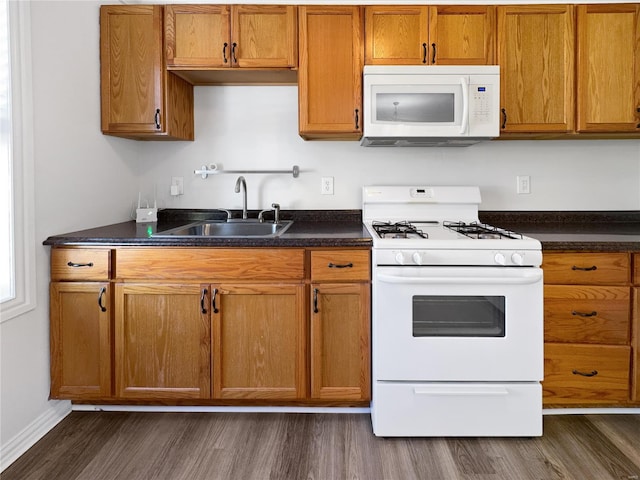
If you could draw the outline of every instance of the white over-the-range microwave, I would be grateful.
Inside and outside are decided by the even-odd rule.
[[[363,79],[364,91],[363,120],[364,134],[360,145],[367,146],[467,146],[499,136],[500,66],[365,66]]]

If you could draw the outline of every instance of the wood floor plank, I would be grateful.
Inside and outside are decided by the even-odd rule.
[[[0,475],[1,480],[301,480],[590,480],[640,480],[640,415],[555,415],[544,417],[544,436],[535,438],[381,438],[373,436],[369,416],[360,414],[210,413],[152,413],[74,412]]]

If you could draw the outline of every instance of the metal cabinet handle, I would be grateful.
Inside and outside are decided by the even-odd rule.
[[[236,52],[237,44],[235,41],[232,45],[231,55],[233,63],[238,63],[238,61],[236,56]]]
[[[313,303],[313,313],[317,313],[319,312],[318,307],[318,296],[319,290],[316,288],[314,288]]]
[[[331,262],[328,263],[328,268],[340,268],[338,269],[345,268],[351,268],[353,267],[353,263],[341,264],[335,264]]]
[[[572,270],[577,271],[593,271],[597,270],[597,266],[583,267],[579,267],[574,265],[574,266],[571,267]]]
[[[155,115],[154,116],[154,120],[156,128],[157,129],[159,130],[161,127],[161,120],[160,109],[156,109]]]
[[[216,298],[218,293],[218,289],[216,288],[214,288],[212,292],[212,305],[213,313],[219,313],[219,310],[216,305]]]
[[[355,128],[357,129],[361,128],[359,126],[359,110],[357,109],[355,109]]]
[[[598,373],[597,369],[590,372],[582,372],[574,369],[572,372],[574,375],[578,375],[588,377],[592,377],[597,375]]]
[[[422,44],[423,50],[423,57],[422,62],[423,64],[427,63],[427,44],[425,43]]]
[[[223,51],[222,49],[223,57],[223,62],[226,63],[228,62],[226,54],[226,50],[228,46],[228,43],[225,42],[223,45]]]
[[[205,298],[207,293],[207,289],[203,287],[200,301],[201,311],[202,314],[206,314],[207,312],[205,304]]]
[[[100,290],[98,297],[98,305],[100,309],[102,312],[106,312],[107,310],[102,303],[102,300],[106,291],[106,287],[102,287]]]
[[[69,261],[66,265],[73,268],[92,267],[94,266],[93,262],[85,263],[77,263]]]
[[[501,111],[503,119],[502,126],[501,124],[501,129],[506,129],[507,117],[506,109],[502,107]]]
[[[433,50],[431,63],[434,64],[436,63],[436,45],[435,43],[431,43],[433,44],[431,45]]]
[[[589,313],[584,312],[572,311],[571,314],[575,316],[586,317],[590,317],[597,316],[597,311],[593,311]]]

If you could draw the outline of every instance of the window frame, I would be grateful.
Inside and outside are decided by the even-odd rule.
[[[33,106],[32,91],[30,16],[30,2],[7,1],[8,29],[11,70],[11,109],[13,204],[13,232],[15,297],[0,303],[0,324],[36,308],[36,282],[34,192]]]

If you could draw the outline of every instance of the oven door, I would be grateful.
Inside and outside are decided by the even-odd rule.
[[[374,373],[376,381],[541,381],[543,376],[543,271],[537,268],[465,267],[376,267],[374,290],[373,321]]]

